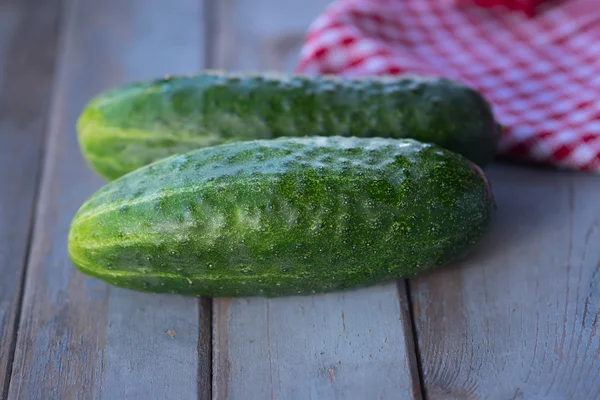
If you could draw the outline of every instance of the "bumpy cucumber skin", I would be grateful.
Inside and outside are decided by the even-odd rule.
[[[491,106],[477,91],[448,79],[411,76],[372,77],[352,79],[329,76],[314,76],[263,74],[237,74],[208,71],[194,76],[179,76],[132,83],[107,90],[90,101],[81,114],[77,125],[81,149],[90,166],[107,180],[113,180],[133,170],[170,155],[186,152],[198,148],[236,141],[295,136],[339,136],[410,138],[439,145],[465,156],[483,168],[494,159],[498,133]]]
[[[240,142],[196,150],[162,160],[108,183],[83,204],[73,220],[68,242],[71,259],[82,272],[117,286],[142,291],[213,297],[260,296],[267,297],[329,292],[371,285],[403,277],[410,277],[462,257],[488,232],[496,206],[492,192],[481,169],[460,155],[430,144],[425,144],[409,139],[310,137]]]

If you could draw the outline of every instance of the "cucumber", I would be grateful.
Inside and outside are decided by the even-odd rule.
[[[199,148],[231,142],[284,137],[319,136],[340,136],[410,138],[439,145],[463,155],[484,168],[494,159],[498,132],[490,105],[477,91],[456,82],[445,79],[410,76],[374,77],[353,79],[330,76],[311,76],[275,74],[238,74],[207,71],[193,76],[179,76],[129,83],[100,93],[86,105],[77,122],[78,138],[82,152],[90,167],[107,180],[113,180],[140,167],[165,157]]]
[[[416,275],[464,256],[489,230],[496,207],[492,192],[481,169],[462,156],[443,148],[409,139],[338,137],[285,138],[239,142],[200,149],[163,159],[106,184],[82,205],[74,217],[68,237],[68,249],[72,261],[81,272],[116,286],[147,292],[169,292],[187,295],[215,297],[258,296],[268,297],[344,290]]]

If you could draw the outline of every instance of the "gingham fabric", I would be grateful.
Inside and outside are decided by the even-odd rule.
[[[310,25],[295,72],[306,74],[335,74],[348,77],[408,73],[442,76],[460,81],[480,91],[491,103],[497,119],[505,128],[499,144],[500,155],[572,170],[600,172],[600,0],[568,0],[560,2],[545,2],[535,15],[504,7],[492,8],[463,4],[471,0],[336,0]]]
[[[545,2],[551,1],[553,0],[454,0],[456,5],[468,5],[475,4],[479,6],[486,7],[505,6],[503,7],[511,10],[515,10],[523,12],[526,16],[533,17],[536,13],[539,5]]]

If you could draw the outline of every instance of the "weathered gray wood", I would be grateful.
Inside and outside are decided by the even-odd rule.
[[[55,52],[61,4],[60,0],[32,0],[24,1],[0,1],[0,398],[7,387],[14,343],[16,321],[20,304],[21,285],[33,217],[37,183],[41,162],[42,146],[53,77]]]
[[[395,282],[386,285],[348,292],[305,297],[230,299],[215,299],[213,311],[213,336],[215,345],[213,351],[213,399],[338,399],[420,398],[420,394],[404,285],[398,291]],[[324,0],[297,2],[242,0],[218,1],[218,33],[212,55],[215,67],[231,70],[292,70],[307,26],[329,2]]]
[[[63,18],[61,57],[53,99],[47,153],[26,282],[21,321],[9,394],[10,399],[57,399],[86,398],[123,399],[208,398],[209,381],[198,382],[199,376],[207,380],[206,365],[210,360],[199,360],[199,355],[209,356],[209,337],[199,337],[198,332],[209,322],[205,307],[199,308],[198,299],[146,294],[112,288],[77,272],[68,258],[66,240],[71,219],[83,201],[104,183],[85,164],[79,150],[74,127],[79,113],[86,102],[101,90],[120,83],[162,75],[193,72],[201,67],[202,43],[202,3],[196,0],[107,0],[72,0],[67,3],[68,14]]]
[[[346,293],[272,299],[215,299],[214,317],[215,355],[214,395],[216,399],[272,398],[277,399],[346,399],[413,398],[411,393],[419,391],[413,385],[403,330],[402,316],[395,283]]]
[[[513,166],[494,166],[489,173],[498,204],[498,216],[491,234],[473,254],[456,265],[410,282],[427,399],[525,399],[529,400],[600,399],[600,336],[597,329],[600,309],[600,177],[574,173],[560,173]]]
[[[264,0],[213,0],[216,13],[216,24],[211,42],[213,46],[209,51],[211,63],[221,68],[241,70],[269,70],[292,71],[297,61],[300,48],[309,24],[329,5],[330,1],[326,0],[308,0],[286,1]]]

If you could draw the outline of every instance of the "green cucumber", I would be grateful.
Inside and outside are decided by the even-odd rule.
[[[68,239],[69,256],[80,271],[117,286],[142,291],[216,297],[259,296],[268,297],[344,290],[416,275],[462,257],[488,232],[496,206],[493,195],[482,170],[462,156],[443,148],[409,139],[327,137],[307,137],[237,142],[197,150],[158,161],[108,183],[83,204],[74,217]]]
[[[372,77],[351,79],[331,76],[313,76],[270,74],[238,74],[207,71],[193,76],[180,76],[129,83],[100,93],[86,105],[77,123],[78,136],[82,152],[90,167],[107,180],[113,180],[142,166],[174,154],[182,153],[198,148],[238,141],[306,136],[338,136],[409,138],[438,145],[463,155],[483,168],[494,159],[498,132],[490,105],[476,90],[446,79],[412,76]]]

